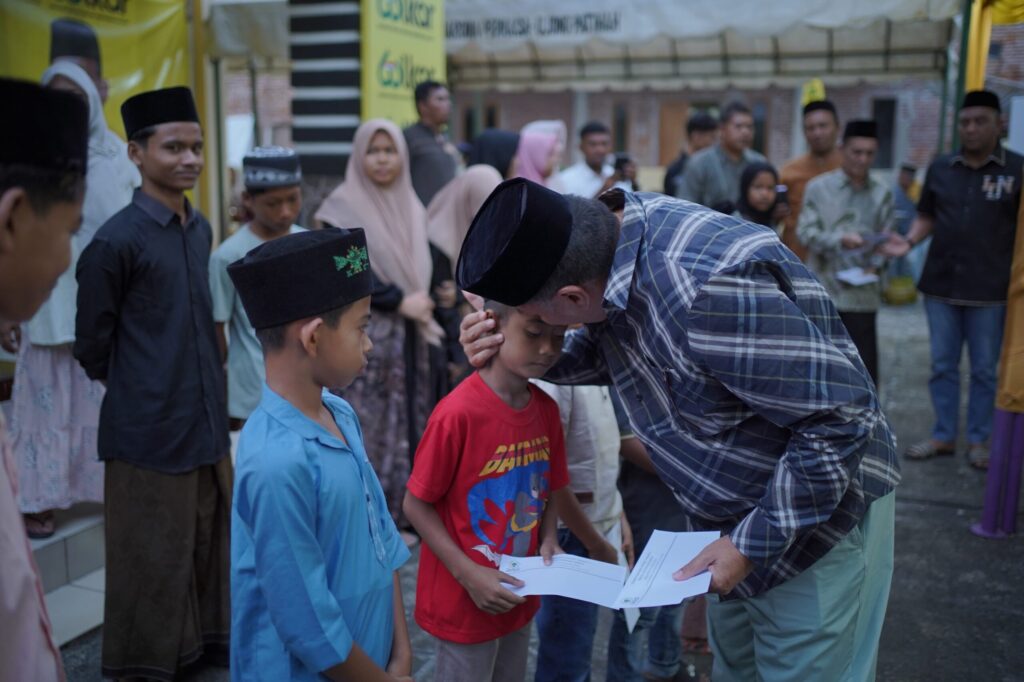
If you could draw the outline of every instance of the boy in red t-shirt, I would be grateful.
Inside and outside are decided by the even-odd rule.
[[[551,326],[502,305],[490,304],[506,340],[488,366],[470,376],[436,406],[418,447],[403,509],[425,543],[420,558],[415,617],[423,629],[438,638],[435,679],[447,682],[514,682],[525,677],[530,624],[539,607],[538,597],[518,597],[500,583],[522,586],[520,581],[497,570],[502,555],[529,556],[539,553],[547,559],[561,551],[557,543],[557,507],[569,489],[562,428],[556,403],[528,379],[542,377],[560,356],[565,328]]]

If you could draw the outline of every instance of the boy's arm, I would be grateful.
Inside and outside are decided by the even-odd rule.
[[[105,240],[93,239],[80,256],[76,271],[78,286],[75,340],[73,346],[73,354],[91,380],[106,381],[114,335],[120,315],[123,292],[126,285],[121,255]]]
[[[397,676],[381,669],[362,649],[358,644],[353,644],[349,654],[345,661],[323,671],[322,674],[332,681],[341,682],[403,682],[407,680],[411,682],[412,678],[408,675],[402,676]]]
[[[568,528],[582,543],[587,550],[589,557],[596,560],[614,564],[618,564],[618,553],[615,547],[600,534],[586,515],[575,495],[567,486],[553,492],[552,497],[558,510],[558,515]]]
[[[488,613],[495,614],[505,613],[526,600],[500,585],[504,582],[519,587],[523,585],[522,581],[500,571],[480,565],[471,560],[452,539],[433,505],[417,497],[407,490],[403,504],[403,511],[422,539],[471,597],[478,608]]]
[[[398,677],[411,675],[412,663],[412,652],[402,596],[402,592],[399,574],[396,570],[393,575],[393,591],[394,631],[393,642],[390,659],[387,668],[387,672]]]
[[[539,553],[546,565],[550,565],[553,555],[564,553],[557,540],[557,526],[559,514],[557,493],[561,490],[568,490],[566,485],[550,495],[541,519],[539,542]]]

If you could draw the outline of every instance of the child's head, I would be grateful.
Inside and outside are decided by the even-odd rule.
[[[494,302],[488,301],[485,308],[493,313],[496,323],[496,329],[504,335],[504,341],[493,361],[499,362],[511,373],[526,379],[543,377],[560,356],[566,330],[566,326],[554,326],[544,323],[539,316],[526,314],[513,307]]]
[[[242,196],[244,206],[263,230],[274,235],[280,235],[288,232],[297,219],[302,207],[302,196],[300,186],[302,176],[298,155],[291,149],[273,146],[254,148],[243,160],[245,191]]]
[[[758,213],[767,213],[774,209],[777,198],[778,175],[774,167],[766,163],[756,163],[748,165],[741,178],[741,190],[744,194],[743,198],[748,206]]]
[[[349,230],[330,228],[288,235],[263,243],[229,266],[228,270],[270,365],[270,359],[283,370],[303,373],[320,386],[341,387],[350,383],[365,367],[367,353],[373,348],[366,331],[370,316],[369,302],[372,285],[365,235],[361,229]]]
[[[373,346],[367,332],[370,316],[370,297],[366,296],[354,302],[317,316],[257,330],[256,334],[265,355],[292,355],[294,359],[308,366],[312,378],[317,385],[341,388],[346,387],[360,374],[367,364],[367,357]]]
[[[121,108],[122,117],[129,143],[128,150],[129,157],[139,170],[145,182],[165,191],[182,193],[193,188],[204,165],[203,154],[203,136],[191,91],[183,86],[139,93],[125,101]]]
[[[0,108],[0,321],[20,322],[30,319],[49,296],[59,276],[68,268],[71,258],[71,238],[80,226],[88,143],[88,107],[83,100],[69,93],[44,88],[25,81],[0,79],[0,101],[11,104]]]

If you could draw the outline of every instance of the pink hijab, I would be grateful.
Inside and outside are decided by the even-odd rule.
[[[454,269],[462,243],[475,215],[483,203],[494,189],[502,180],[500,173],[490,165],[479,164],[471,166],[462,174],[450,182],[436,195],[427,208],[428,220],[427,233],[430,241],[448,257]]]
[[[517,154],[518,161],[517,176],[542,184],[546,184],[547,180],[542,174],[547,165],[551,155],[558,142],[557,136],[550,133],[528,131],[521,134]]]
[[[365,229],[371,266],[374,273],[384,283],[397,285],[405,294],[429,290],[432,268],[426,229],[426,211],[413,189],[409,167],[409,156],[404,136],[396,124],[386,119],[372,119],[361,124],[356,132],[343,183],[328,195],[315,215],[315,219],[343,228],[361,227]],[[379,130],[387,133],[398,151],[402,166],[399,174],[389,187],[381,187],[366,175],[363,164],[372,138]]]

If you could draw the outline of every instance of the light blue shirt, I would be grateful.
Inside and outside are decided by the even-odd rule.
[[[228,415],[233,418],[246,419],[259,403],[265,375],[265,371],[261,347],[234,286],[227,272],[227,266],[246,255],[252,249],[264,243],[246,224],[223,242],[211,255],[209,265],[209,278],[215,323],[227,323],[228,348],[227,367],[228,401]],[[289,234],[305,231],[302,227],[292,225]]]
[[[355,642],[382,668],[388,664],[393,640],[393,574],[410,556],[389,514],[383,493],[366,455],[358,419],[348,403],[324,390],[323,399],[348,444],[341,441],[264,385],[260,404],[243,427],[238,449],[232,515],[231,569],[231,680],[320,680],[320,673],[346,660]]]

